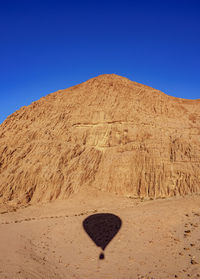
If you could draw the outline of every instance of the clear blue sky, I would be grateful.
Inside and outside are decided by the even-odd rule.
[[[28,0],[24,1],[18,0],[12,1],[1,1],[0,10],[0,123],[10,114],[22,106],[27,105],[47,94],[82,82],[97,75],[107,73],[115,73],[129,78],[133,80],[153,87],[173,96],[192,99],[200,98],[200,1],[184,0],[178,1],[174,0],[118,1],[109,0],[93,1],[82,0],[78,1],[72,0],[58,1]]]

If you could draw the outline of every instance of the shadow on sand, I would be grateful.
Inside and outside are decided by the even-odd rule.
[[[96,245],[102,248],[103,251],[106,247],[113,238],[118,232],[121,227],[122,223],[121,219],[117,216],[113,214],[109,213],[98,213],[100,214],[95,214],[91,215],[84,220],[83,223],[83,227],[86,232]],[[104,259],[104,253],[100,253],[99,259]]]

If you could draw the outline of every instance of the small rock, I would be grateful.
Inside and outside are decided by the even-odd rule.
[[[194,213],[196,212],[192,213],[196,216],[200,216],[200,213]]]
[[[190,230],[186,230],[183,232],[187,233],[191,233],[191,231]]]
[[[192,258],[191,263],[192,265],[197,264],[199,264],[194,260]]]

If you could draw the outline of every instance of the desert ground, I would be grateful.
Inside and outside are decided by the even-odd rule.
[[[196,278],[200,277],[200,123],[200,99],[190,100],[173,97],[147,86],[113,74],[95,77],[78,85],[54,92],[27,106],[23,107],[8,117],[0,126],[0,279],[69,279],[73,278],[82,279],[135,279]],[[86,221],[106,214],[110,216],[116,215],[119,224],[107,219],[100,223],[103,227],[99,228],[99,223],[93,224],[92,231]],[[110,235],[116,228],[120,229],[106,247],[99,242],[111,240]],[[98,237],[91,239],[93,232],[101,233]]]
[[[200,278],[200,196],[196,195],[185,197],[178,197],[145,201],[144,200],[120,197],[108,193],[98,192],[93,193],[80,193],[65,201],[61,200],[18,208],[13,204],[1,205],[0,210],[0,279],[15,279],[56,278],[60,279],[75,278],[104,278],[135,279],[196,278]],[[119,216],[122,221],[121,229],[108,245],[105,250],[105,259],[100,260],[99,255],[101,251],[84,231],[82,223],[86,217],[97,213],[111,213]]]

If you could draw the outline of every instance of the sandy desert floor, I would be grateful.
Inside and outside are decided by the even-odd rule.
[[[30,206],[11,212],[7,206],[0,206],[0,278],[18,279],[49,278],[65,279],[70,278],[100,278],[109,279],[113,278],[136,279],[147,278],[151,279],[180,278],[200,278],[200,196],[194,196],[146,201],[142,201],[129,198],[122,198],[105,193],[99,193],[95,195],[79,195],[64,201],[57,201],[46,204],[42,204],[35,206]],[[83,229],[82,222],[88,216],[97,213],[112,213],[120,217],[122,221],[122,228],[105,249],[105,260],[99,260],[100,248],[96,246]]]

